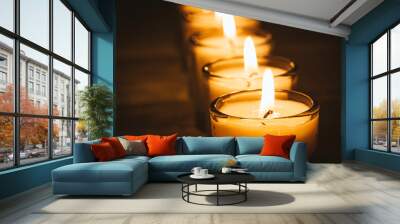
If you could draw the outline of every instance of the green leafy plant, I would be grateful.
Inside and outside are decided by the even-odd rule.
[[[81,116],[88,130],[88,135],[89,139],[95,139],[107,136],[109,136],[107,129],[111,128],[112,123],[111,119],[112,115],[113,99],[113,95],[109,88],[104,85],[100,84],[96,84],[89,87],[86,87],[83,91],[79,93],[79,105],[81,108],[82,112]]]

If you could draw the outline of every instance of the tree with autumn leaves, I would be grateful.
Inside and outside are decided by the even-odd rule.
[[[387,122],[385,121],[376,121],[378,122],[374,122],[373,127],[374,138],[379,138],[383,139],[386,138],[387,132]],[[387,102],[388,101],[384,100],[380,102],[378,106],[373,107],[373,118],[386,118],[388,117],[387,106]],[[392,133],[391,132],[392,137],[392,141],[398,141],[400,137],[400,122],[396,120],[394,120],[391,125]],[[396,99],[395,98],[392,102],[391,107],[392,111],[391,113],[391,117],[396,117],[396,118],[400,117],[400,101]]]
[[[31,145],[35,146],[40,144],[44,147],[47,143],[48,137],[48,119],[44,118],[20,117],[20,149],[24,150],[27,145]],[[13,149],[13,116],[0,116],[0,149]],[[22,114],[46,115],[48,112],[48,107],[41,105],[34,105],[33,101],[30,100],[25,88],[21,87],[20,90],[20,110]],[[5,112],[13,112],[14,102],[13,85],[8,85],[4,93],[0,93],[0,111]],[[57,138],[59,134],[59,128],[55,125],[53,128],[53,138]],[[58,114],[58,110],[53,111]]]

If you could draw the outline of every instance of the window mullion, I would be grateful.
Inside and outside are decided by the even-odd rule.
[[[53,59],[52,55],[49,55],[49,62],[48,81],[49,85],[48,86],[48,92],[49,92],[48,96],[49,100],[48,99],[49,108],[48,112],[50,116],[49,120],[48,121],[48,143],[49,141],[48,147],[49,159],[53,159],[53,136],[52,138],[53,132],[53,124],[52,120],[53,112],[53,65]],[[49,48],[50,52],[53,52],[53,0],[49,0]]]
[[[387,76],[387,102],[388,118],[390,118],[392,117],[391,106],[391,76],[390,72]],[[392,142],[391,137],[391,125],[392,121],[390,119],[387,123],[387,134],[388,146],[387,151],[390,152],[391,152],[391,146]],[[391,70],[390,69],[390,45],[390,34],[391,36],[390,29],[387,33],[387,71]]]
[[[73,10],[72,12],[71,21],[72,25],[72,29],[71,36],[72,34],[71,43],[72,41],[71,46],[72,46],[71,51],[72,61],[74,66],[71,67],[71,89],[72,93],[71,97],[72,102],[71,109],[71,117],[76,118],[75,113],[75,19],[74,21],[75,16],[75,12]],[[72,121],[71,140],[71,145],[72,155],[74,154],[75,136],[75,131],[76,121]]]
[[[14,70],[13,68],[14,74],[14,113],[20,113],[20,107],[19,103],[20,99],[20,44],[17,38],[14,41],[14,64],[13,62]],[[19,167],[20,161],[20,155],[19,151],[20,147],[20,118],[15,116],[14,117],[14,127],[13,131],[14,149],[14,165]],[[19,16],[20,0],[14,0],[14,29],[18,36],[20,31],[19,27],[20,23]]]

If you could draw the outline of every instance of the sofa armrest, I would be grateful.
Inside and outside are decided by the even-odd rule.
[[[293,163],[293,170],[293,175],[294,181],[304,181],[306,180],[307,166],[307,153],[306,144],[302,142],[294,142],[291,148],[290,153],[290,159]]]
[[[75,143],[74,148],[73,159],[73,163],[78,163],[95,162],[96,160],[91,150],[91,145],[94,144],[99,143],[99,141],[89,141],[91,142]]]

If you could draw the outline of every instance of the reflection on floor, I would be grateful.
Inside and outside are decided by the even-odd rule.
[[[245,223],[243,224],[264,223],[274,224],[281,223],[338,223],[343,224],[352,223],[366,223],[395,224],[400,223],[400,178],[399,174],[392,173],[360,164],[348,163],[344,164],[311,164],[308,183],[314,183],[324,187],[350,203],[354,202],[366,204],[361,213],[351,214],[262,214],[44,214],[32,213],[38,210],[38,205],[55,200],[48,185],[4,201],[0,202],[0,223],[15,224],[27,223],[34,224],[72,223],[76,224],[101,223],[127,224],[131,223],[154,224],[180,223],[219,224],[225,223],[232,224]]]

